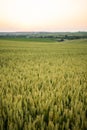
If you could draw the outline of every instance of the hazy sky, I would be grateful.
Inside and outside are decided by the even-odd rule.
[[[0,31],[87,31],[87,0],[0,0]]]

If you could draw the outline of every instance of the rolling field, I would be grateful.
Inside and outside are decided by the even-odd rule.
[[[61,42],[48,42],[18,41],[4,40],[0,40],[0,130],[86,130],[87,128],[87,40],[85,39],[83,40],[73,40]]]

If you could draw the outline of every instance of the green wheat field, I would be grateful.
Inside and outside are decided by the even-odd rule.
[[[42,42],[24,41],[4,40],[0,40],[0,130],[87,130],[87,39],[79,40],[66,40],[63,42]]]

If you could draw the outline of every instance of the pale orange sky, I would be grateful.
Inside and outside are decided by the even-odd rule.
[[[87,31],[87,0],[0,0],[0,32],[5,31]]]

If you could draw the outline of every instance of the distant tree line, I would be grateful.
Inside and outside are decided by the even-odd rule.
[[[87,38],[87,35],[62,35],[62,34],[57,36],[55,35],[13,35],[9,34],[11,35],[0,35],[0,38],[42,38],[43,39],[44,38],[53,39],[57,41],[61,41],[68,40],[80,39]]]

